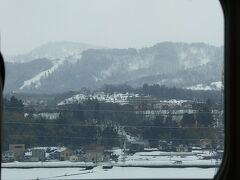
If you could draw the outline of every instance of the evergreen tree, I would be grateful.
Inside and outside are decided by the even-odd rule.
[[[182,127],[194,127],[195,126],[195,122],[194,115],[192,114],[184,113],[182,120]]]

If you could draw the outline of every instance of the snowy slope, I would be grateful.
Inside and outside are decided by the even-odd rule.
[[[139,138],[135,137],[134,137],[126,132],[124,129],[124,127],[119,127],[118,131],[118,135],[123,136],[125,137],[128,142],[134,142],[139,140]]]
[[[190,48],[185,50],[185,51],[182,49],[180,49],[178,53],[179,59],[183,64],[185,69],[190,68],[197,66],[206,64],[206,63],[210,62],[210,60],[209,56],[207,52],[207,47],[205,48],[199,48],[194,47]]]
[[[43,80],[43,79],[48,77],[50,75],[56,70],[60,67],[59,66],[63,64],[64,62],[64,60],[56,60],[54,61],[53,62],[53,66],[51,68],[41,72],[32,78],[25,81],[24,81],[23,85],[18,89],[21,90],[22,90],[29,87],[30,86],[32,86],[37,89],[38,88],[41,86],[41,80]]]
[[[52,43],[44,45],[20,57],[15,57],[14,62],[28,61],[32,58],[47,57],[54,63],[52,67],[41,72],[34,73],[34,76],[27,75],[25,79],[19,77],[21,83],[16,84],[16,78],[8,79],[8,83],[11,88],[5,87],[11,91],[18,91],[34,93],[60,93],[73,90],[78,90],[84,87],[92,89],[95,89],[105,84],[130,84],[135,87],[141,86],[145,83],[152,84],[157,84],[175,87],[194,89],[192,86],[198,85],[195,89],[200,88],[204,89],[199,84],[221,81],[221,77],[223,57],[223,51],[221,47],[217,47],[201,43],[194,43],[190,44],[184,43],[162,42],[150,47],[138,49],[133,48],[121,49],[98,49],[93,46],[82,44],[76,44],[68,42],[61,43]],[[212,86],[220,87],[218,83],[213,83]],[[59,63],[55,59],[60,59]],[[54,81],[50,78],[54,76]]]

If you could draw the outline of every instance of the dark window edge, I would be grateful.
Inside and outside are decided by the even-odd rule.
[[[240,1],[236,0],[219,0],[222,6],[224,15],[224,28],[225,32],[224,49],[224,90],[224,101],[225,105],[224,109],[225,129],[225,143],[224,156],[221,167],[215,177],[215,179],[219,180],[226,179],[240,179],[240,169],[238,173],[238,169],[240,162],[240,114],[238,113],[239,109],[240,95],[240,50],[238,49],[240,46]],[[0,102],[2,103],[2,93],[4,84],[5,76],[4,65],[2,57],[0,53],[0,71],[1,78],[0,89],[1,93]],[[1,104],[0,115],[2,115],[2,104]]]
[[[240,149],[239,145],[240,129],[240,123],[239,106],[239,102],[240,86],[239,88],[240,81],[239,76],[240,78],[240,53],[239,49],[240,45],[240,38],[239,34],[240,30],[240,1],[236,0],[219,0],[223,10],[224,18],[224,90],[224,110],[225,132],[225,146],[223,159],[222,164],[218,172],[214,178],[218,180],[227,179],[240,179],[240,171],[238,171],[240,160]]]

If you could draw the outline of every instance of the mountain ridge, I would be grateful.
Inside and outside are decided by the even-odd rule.
[[[93,48],[76,50],[77,53],[71,56],[67,55],[62,58],[47,59],[53,65],[41,71],[36,71],[35,75],[28,79],[21,78],[22,85],[17,87],[10,84],[15,82],[12,78],[8,80],[10,85],[16,88],[10,88],[6,87],[6,91],[15,91],[35,93],[48,93],[63,92],[71,90],[77,90],[83,87],[92,88],[97,88],[104,84],[120,84],[125,83],[136,86],[140,86],[145,83],[155,83],[163,85],[180,87],[183,88],[190,87],[199,84],[221,81],[222,76],[223,58],[223,47],[217,47],[203,43],[161,42],[151,47],[147,47],[139,49],[133,48],[121,49]],[[25,63],[7,63],[7,66],[17,66]],[[8,67],[7,70],[8,75]]]

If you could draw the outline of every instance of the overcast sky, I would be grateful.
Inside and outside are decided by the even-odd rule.
[[[221,7],[218,0],[0,0],[0,26],[2,46],[2,52],[6,55],[20,54],[25,53],[38,46],[48,42],[63,41],[67,41],[80,42],[114,48],[121,48],[134,47],[139,48],[153,45],[158,42],[167,41],[196,42],[203,42],[218,46],[223,45],[223,16]]]

